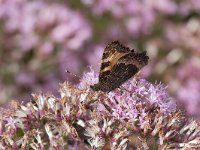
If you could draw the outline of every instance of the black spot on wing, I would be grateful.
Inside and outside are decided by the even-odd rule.
[[[107,58],[112,54],[108,52],[104,52],[102,58],[102,60]]]

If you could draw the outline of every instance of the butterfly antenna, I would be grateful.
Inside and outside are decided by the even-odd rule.
[[[66,68],[65,72],[73,76],[74,76],[80,80],[83,79],[81,77],[77,75],[72,73],[68,70]]]
[[[79,76],[70,72],[70,71],[66,69],[65,72],[72,75],[73,76],[74,76],[79,79],[79,82],[83,82],[90,86],[90,84],[86,83],[88,82],[83,81],[82,77]]]

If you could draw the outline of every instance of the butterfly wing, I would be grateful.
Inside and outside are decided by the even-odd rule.
[[[107,72],[102,72],[101,77],[102,78],[99,83],[100,85],[100,90],[105,91],[111,91],[115,89],[121,85],[123,83],[133,76],[144,66],[148,63],[148,56],[146,56],[146,52],[140,53],[134,53],[134,52],[125,55],[118,60],[109,73]]]
[[[110,75],[113,78],[117,81],[117,86],[115,83],[115,88],[119,87],[120,85],[136,74],[140,69],[146,65],[147,65],[149,57],[146,54],[146,52],[138,53],[136,53],[132,52],[128,54],[119,59],[117,63],[113,67],[113,69]]]
[[[129,53],[130,51],[130,49],[124,46],[117,41],[115,41],[107,45],[106,47],[103,54],[102,59],[100,70],[99,77],[99,82],[101,82],[105,80],[106,80],[106,79],[110,73],[112,69],[112,68],[117,62],[121,57]]]
[[[104,51],[104,53],[102,59],[102,63],[99,76],[99,83],[93,86],[91,86],[92,89],[98,91],[98,90],[105,91],[109,91],[108,92],[113,90],[120,86],[120,85],[133,76],[144,66],[148,63],[149,58],[146,54],[146,52],[140,53],[135,53],[134,50],[130,50],[130,49],[123,46],[117,42],[113,42],[107,46]]]

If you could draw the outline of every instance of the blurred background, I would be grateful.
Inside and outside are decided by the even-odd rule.
[[[31,93],[38,92],[50,92],[57,95],[58,85],[66,80],[76,83],[78,79],[72,75],[66,73],[66,69],[79,76],[91,66],[98,72],[100,65],[101,58],[104,47],[113,40],[118,40],[122,43],[138,51],[147,51],[150,58],[148,66],[142,69],[141,73],[143,77],[152,82],[162,82],[167,85],[170,93],[177,101],[181,105],[186,108],[188,115],[196,117],[200,115],[200,13],[200,0],[55,0],[0,0],[0,103],[1,105],[13,99],[21,101],[29,101]]]

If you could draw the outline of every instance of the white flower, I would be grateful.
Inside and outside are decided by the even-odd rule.
[[[93,138],[95,138],[100,131],[100,128],[97,126],[93,125],[91,126],[86,128],[86,130],[84,134],[86,136]]]
[[[88,139],[88,141],[91,147],[94,148],[100,148],[104,146],[105,144],[105,139],[101,137],[95,137],[97,138],[92,138]]]

